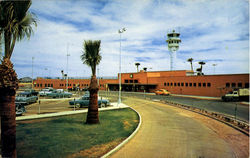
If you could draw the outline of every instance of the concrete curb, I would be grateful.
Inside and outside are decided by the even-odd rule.
[[[47,118],[52,117],[63,116],[77,114],[83,113],[87,113],[88,109],[84,109],[84,110],[71,111],[67,111],[55,113],[42,114],[38,115],[40,114],[35,115],[23,116],[16,117],[16,121],[26,120],[35,119]],[[119,107],[115,106],[117,107],[109,107],[103,108],[99,108],[99,111],[116,110],[115,109],[129,108],[130,107],[124,104],[123,105]],[[118,103],[114,103],[112,104],[116,104]]]
[[[132,107],[128,107],[131,108],[133,110],[138,114],[139,118],[139,123],[135,131],[127,138],[121,143],[113,149],[101,157],[102,158],[106,158],[113,154],[119,150],[121,148],[129,141],[133,138],[138,131],[141,125],[141,121],[142,123],[141,118],[141,117],[139,113],[134,109]]]

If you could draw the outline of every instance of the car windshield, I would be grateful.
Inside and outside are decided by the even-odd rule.
[[[28,95],[24,94],[18,94],[18,97],[26,97]]]
[[[85,96],[84,97],[83,95],[82,100],[89,100],[89,97]]]

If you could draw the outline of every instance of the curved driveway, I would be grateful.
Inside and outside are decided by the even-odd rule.
[[[142,120],[142,124],[140,129],[136,135],[126,144],[119,150],[110,157],[122,157],[133,158],[137,157],[150,158],[154,157],[185,158],[226,158],[237,157],[231,148],[231,147],[212,130],[197,120],[190,117],[184,113],[178,111],[175,107],[169,106],[159,103],[138,99],[134,99],[124,100],[123,101],[125,104],[130,105],[141,114]]]

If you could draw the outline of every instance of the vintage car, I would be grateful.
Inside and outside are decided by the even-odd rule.
[[[26,92],[30,92],[32,95],[37,96],[38,94],[38,92],[33,89],[28,89],[24,91]]]
[[[16,116],[21,116],[24,112],[25,114],[26,110],[23,104],[19,103],[15,103],[16,107],[15,112],[16,110]]]
[[[89,105],[89,93],[85,93],[87,94],[83,95],[80,99],[69,101],[69,105],[73,107],[75,106],[75,107],[79,108],[84,107],[88,107]],[[98,97],[98,107],[105,107],[109,105],[110,105],[110,104],[109,100],[101,98]]]
[[[22,93],[18,93],[15,99],[15,101],[16,103],[25,104],[27,105],[33,103],[37,102],[38,98],[37,96],[32,95],[32,93],[28,92],[20,92]]]
[[[158,89],[160,90],[156,90],[155,93],[157,95],[170,95],[171,93],[164,89]]]
[[[70,98],[72,95],[72,93],[66,92],[59,90],[56,90],[52,91],[53,92],[47,94],[46,96],[48,97],[57,98]]]
[[[39,96],[47,96],[47,94],[49,94],[53,92],[55,90],[53,88],[50,87],[42,89],[39,93]]]

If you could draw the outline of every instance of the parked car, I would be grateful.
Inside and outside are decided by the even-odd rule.
[[[55,90],[53,91],[52,92],[47,94],[48,97],[57,98],[70,98],[72,95],[72,93],[66,92],[59,90],[61,91]]]
[[[85,93],[85,95],[83,95],[80,99],[69,101],[69,105],[73,107],[74,106],[78,108],[84,107],[88,107],[89,105],[89,93]],[[109,105],[110,105],[110,104],[109,100],[100,98],[98,96],[98,107],[103,107],[103,106],[105,107]]]
[[[27,105],[33,103],[37,102],[38,98],[37,96],[32,95],[32,93],[28,92],[20,92],[22,93],[18,93],[15,99],[15,101],[16,103],[25,104]]]
[[[25,92],[30,92],[32,95],[37,96],[38,94],[38,92],[33,89],[27,89],[29,90],[25,90]]]
[[[24,112],[25,114],[26,110],[23,104],[19,103],[15,103],[16,107],[16,111],[15,109],[16,112],[16,116],[21,116]]]
[[[170,95],[171,93],[164,89],[158,89],[160,90],[156,90],[155,93],[157,95]]]
[[[54,89],[50,87],[48,87],[43,89],[39,92],[39,96],[47,96],[47,94],[52,93],[53,90],[54,92]]]

